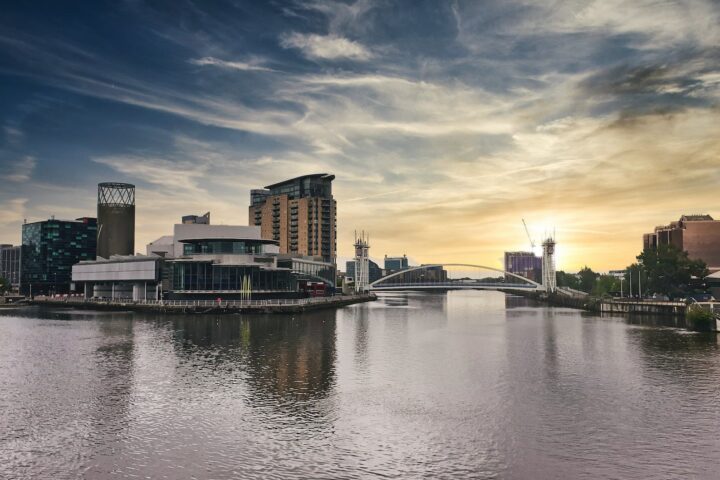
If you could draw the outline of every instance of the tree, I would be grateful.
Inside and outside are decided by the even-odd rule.
[[[580,286],[577,276],[574,274],[569,274],[563,271],[556,271],[556,282],[558,287],[572,288],[573,289],[578,290]]]
[[[579,290],[589,293],[592,291],[595,286],[597,280],[600,275],[586,266],[578,272],[579,282]]]
[[[11,287],[10,282],[6,279],[2,277],[0,277],[0,295],[4,294],[11,289]]]
[[[612,275],[600,275],[597,279],[591,293],[596,296],[601,296],[609,294],[620,291],[620,280]]]
[[[673,245],[660,245],[655,249],[646,249],[637,258],[647,278],[644,279],[643,291],[647,290],[653,293],[661,293],[673,297],[684,296],[692,290],[691,285],[693,278],[702,279],[709,274],[706,264],[701,260],[693,260],[688,257],[688,253]]]

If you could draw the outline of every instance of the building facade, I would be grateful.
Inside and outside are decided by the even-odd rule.
[[[20,279],[20,292],[25,295],[68,293],[70,289],[72,266],[80,261],[96,259],[97,223],[95,218],[84,217],[73,221],[51,219],[44,221],[22,224],[22,251]]]
[[[519,251],[515,251],[513,252],[505,252],[504,257],[504,271],[511,273],[516,274],[537,282],[541,282],[542,270],[542,258],[536,256],[533,252]]]
[[[13,290],[19,290],[20,276],[21,254],[22,247],[5,244],[1,244],[0,247],[0,276],[8,281]]]
[[[368,261],[369,279],[369,283],[373,283],[383,277],[383,272],[379,265],[371,260]],[[355,261],[351,260],[346,262],[346,277],[350,279],[355,279]]]
[[[327,262],[335,262],[336,254],[336,203],[332,194],[332,182],[335,176],[326,174],[314,174],[295,178],[251,191],[251,204],[249,208],[249,225],[260,226],[262,238],[271,239],[278,242],[280,253],[294,255],[320,257]]]
[[[720,271],[720,222],[709,215],[684,215],[677,221],[672,222],[668,225],[655,227],[654,232],[643,235],[643,249],[654,249],[661,245],[673,245],[688,253],[689,258],[704,261],[711,272]]]
[[[165,236],[148,245],[148,256],[117,256],[92,262],[84,262],[73,267],[73,280],[82,284],[86,296],[140,300],[154,299],[183,300],[227,300],[293,298],[306,296],[311,286],[313,294],[330,294],[334,292],[337,272],[333,263],[323,262],[321,257],[301,257],[279,254],[278,241],[261,238],[259,226],[211,225],[204,223],[184,223],[174,225],[173,235]]]
[[[393,273],[402,270],[407,269],[409,265],[408,260],[406,254],[401,257],[389,257],[385,254],[384,263],[384,268],[387,274]]]

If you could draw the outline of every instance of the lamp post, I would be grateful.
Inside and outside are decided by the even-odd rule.
[[[621,288],[620,297],[621,298],[623,298],[623,285],[624,277],[620,277]]]

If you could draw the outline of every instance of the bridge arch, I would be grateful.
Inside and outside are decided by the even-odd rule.
[[[538,283],[520,275],[502,270],[497,268],[480,265],[457,263],[436,263],[407,268],[381,278],[369,284],[370,289],[376,286],[381,287],[383,282],[395,277],[414,271],[423,270],[440,267],[462,267],[475,268],[492,271],[504,274],[518,279],[525,283],[528,283],[535,286],[537,290],[542,289],[542,285]]]

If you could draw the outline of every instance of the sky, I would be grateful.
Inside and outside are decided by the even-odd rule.
[[[642,248],[642,234],[691,212],[720,216],[720,5],[716,0],[489,1],[409,0],[307,1],[99,1],[87,2],[3,2],[0,27],[0,243],[19,243],[22,220],[95,216],[96,184],[103,181],[131,182],[137,186],[136,251],[144,253],[146,243],[171,232],[181,215],[211,212],[213,223],[246,224],[250,190],[306,173],[336,174],[333,191],[338,204],[338,254],[341,260],[351,255],[354,230],[369,232],[372,258],[406,253],[415,263],[455,262],[499,266],[504,251],[531,248],[521,222],[524,217],[535,242],[554,231],[558,244],[558,267],[572,272],[586,265],[600,271],[628,266]]]

